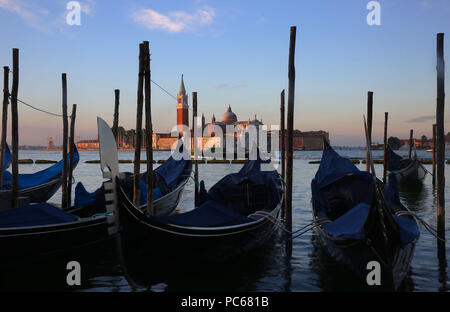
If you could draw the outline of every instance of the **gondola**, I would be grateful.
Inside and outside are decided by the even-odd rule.
[[[188,181],[192,171],[192,161],[183,159],[177,160],[170,156],[165,162],[153,171],[153,181],[154,187],[153,191],[154,207],[154,215],[167,215],[173,213],[177,206],[185,186]],[[94,192],[88,192],[80,181],[75,188],[75,195],[74,206],[79,212],[83,211],[88,214],[93,210],[100,212],[106,212],[105,191],[103,185]],[[146,210],[147,202],[146,177],[147,173],[140,173],[140,210]],[[123,186],[128,196],[132,196],[133,188],[133,174],[125,171],[122,175]],[[179,148],[182,150],[182,146]]]
[[[169,267],[173,270],[186,268],[189,264],[219,263],[243,254],[264,243],[275,230],[284,195],[284,189],[280,176],[269,163],[265,163],[260,159],[247,161],[238,173],[229,174],[220,180],[207,193],[203,181],[200,185],[199,204],[195,209],[184,213],[161,216],[150,215],[133,204],[124,187],[124,181],[117,174],[118,169],[117,160],[109,156],[116,153],[107,148],[114,147],[112,132],[106,124],[99,123],[99,137],[102,148],[102,167],[107,167],[109,171],[105,171],[105,177],[112,177],[113,183],[107,188],[113,191],[114,220],[112,225],[117,232],[118,248],[122,259],[121,263],[125,271],[138,270],[137,263],[144,263],[157,274]],[[180,258],[183,264],[180,268]]]
[[[18,183],[19,190],[18,191],[18,196],[27,198],[27,201],[31,203],[40,203],[48,201],[56,192],[61,185],[61,177],[63,166],[63,162],[62,160],[49,167],[34,173],[24,174],[19,174]],[[0,199],[10,198],[11,191],[12,175],[9,171],[4,170],[3,175],[3,179],[2,190],[0,190]],[[73,157],[74,163],[73,170],[76,167],[79,161],[79,153],[75,146]]]
[[[400,201],[395,173],[389,175],[389,183],[385,185],[377,179],[378,186],[383,190],[382,199],[377,192],[372,174],[365,171],[361,171],[349,160],[338,155],[324,138],[324,149],[320,166],[311,184],[313,216],[317,225],[315,229],[320,240],[321,245],[331,257],[347,271],[351,273],[365,285],[369,271],[367,266],[369,262],[376,261],[380,264],[381,272],[381,284],[379,288],[391,290],[395,290],[399,288],[409,269],[419,232],[416,221],[409,215],[407,210]]]
[[[104,205],[98,205],[99,201],[83,207],[72,207],[68,209],[63,209],[47,203],[30,204],[0,212],[0,249],[2,253],[0,260],[0,267],[15,266],[21,263],[26,263],[36,261],[45,261],[51,258],[60,258],[68,255],[75,256],[89,247],[94,247],[109,241],[116,235],[111,229],[107,219],[114,219],[113,212],[108,204],[110,195],[106,189],[104,194],[95,198],[103,201]],[[159,177],[171,179],[166,185],[172,186],[173,190],[158,199],[161,210],[172,211],[178,204],[184,187],[190,175],[183,170],[176,171],[178,162],[167,161],[171,165],[165,167],[166,172],[160,171]],[[102,185],[110,185],[111,181],[106,181]],[[122,175],[125,181],[129,180],[126,175]],[[117,160],[117,150],[115,156]]]
[[[402,157],[394,152],[388,144],[386,154],[387,170],[390,172],[395,174],[398,182],[400,183],[409,182],[420,182],[426,177],[427,171],[415,154],[413,159],[402,158]]]

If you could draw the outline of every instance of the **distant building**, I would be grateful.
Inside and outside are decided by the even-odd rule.
[[[52,137],[49,137],[48,140],[47,145],[47,149],[55,149],[55,147],[54,142]]]
[[[77,149],[81,150],[84,149],[99,149],[99,141],[97,140],[81,140],[77,142],[76,141],[76,145]]]

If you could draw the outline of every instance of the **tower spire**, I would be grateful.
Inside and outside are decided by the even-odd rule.
[[[182,74],[181,78],[181,82],[180,87],[179,94],[183,95],[187,93],[186,92],[184,82],[184,78],[183,80],[184,75]]]

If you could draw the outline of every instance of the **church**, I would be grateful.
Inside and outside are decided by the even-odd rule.
[[[239,121],[237,116],[232,110],[231,105],[229,105],[226,111],[223,113],[220,121],[216,120],[215,114],[213,114],[210,123],[206,123],[204,114],[202,114],[201,120],[202,138],[199,138],[198,147],[201,150],[207,150],[214,146],[220,148],[226,146],[226,139],[233,139],[235,147],[237,141],[245,135],[248,136],[247,131],[250,126],[254,126],[257,132],[260,132],[260,127],[264,125],[262,119],[258,120],[256,115],[251,119]],[[324,131],[314,131],[302,132],[298,130],[294,130],[293,136],[293,148],[296,150],[321,150],[323,147],[322,137],[325,136],[329,142],[329,133]],[[177,95],[176,113],[178,133],[183,133],[183,126],[190,129],[188,96],[186,90],[184,82],[184,77],[182,74],[179,91]],[[153,133],[153,147],[157,150],[170,150],[178,138],[171,136],[171,133]],[[226,130],[227,126],[234,126],[234,132],[228,134]],[[222,133],[215,133],[220,129]],[[248,137],[243,140],[248,142]],[[270,130],[268,135],[270,138]]]

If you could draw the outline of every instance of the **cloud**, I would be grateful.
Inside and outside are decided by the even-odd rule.
[[[17,15],[28,22],[32,26],[39,28],[42,28],[42,24],[40,18],[41,15],[47,15],[49,11],[38,8],[32,8],[31,9],[29,5],[25,5],[22,1],[18,0],[0,0],[0,8],[4,9]]]
[[[177,33],[185,31],[192,31],[204,25],[211,24],[215,16],[215,9],[210,7],[205,7],[201,9],[197,9],[193,14],[186,13],[185,11],[172,11],[167,13],[167,15],[163,14],[151,9],[142,9],[133,13],[132,16],[133,20],[151,30],[158,29],[167,31],[173,33]]]
[[[435,119],[435,115],[429,115],[427,116],[421,116],[411,119],[405,121],[405,122],[410,123],[422,123],[430,120],[434,120]]]
[[[218,85],[215,87],[218,89],[224,88],[229,86],[229,84],[227,83],[222,83]]]

